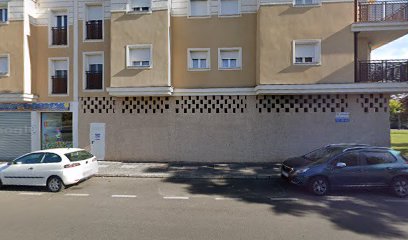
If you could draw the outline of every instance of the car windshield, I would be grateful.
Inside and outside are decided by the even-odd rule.
[[[314,162],[323,162],[328,160],[336,155],[340,153],[344,150],[344,147],[338,147],[328,146],[330,147],[326,147],[315,150],[303,156],[308,160]]]

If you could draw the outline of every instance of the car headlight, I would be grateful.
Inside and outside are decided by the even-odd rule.
[[[308,168],[301,168],[303,169],[299,169],[294,172],[294,175],[301,174],[306,172],[310,169]]]

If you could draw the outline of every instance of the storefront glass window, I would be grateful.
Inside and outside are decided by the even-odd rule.
[[[72,140],[72,113],[68,112],[62,113],[41,113],[41,145],[42,149],[58,148],[73,147]]]

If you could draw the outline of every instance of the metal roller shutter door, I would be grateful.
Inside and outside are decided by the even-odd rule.
[[[27,153],[31,151],[31,112],[0,112],[0,160],[11,160],[23,154]]]

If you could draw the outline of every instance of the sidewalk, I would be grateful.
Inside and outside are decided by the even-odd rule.
[[[105,161],[99,161],[99,172],[97,176],[102,177],[123,177],[146,178],[200,178],[223,179],[227,178],[248,179],[265,179],[280,176],[280,163],[242,163],[222,164],[202,163],[204,164],[194,163],[185,164],[179,163],[128,163]]]

